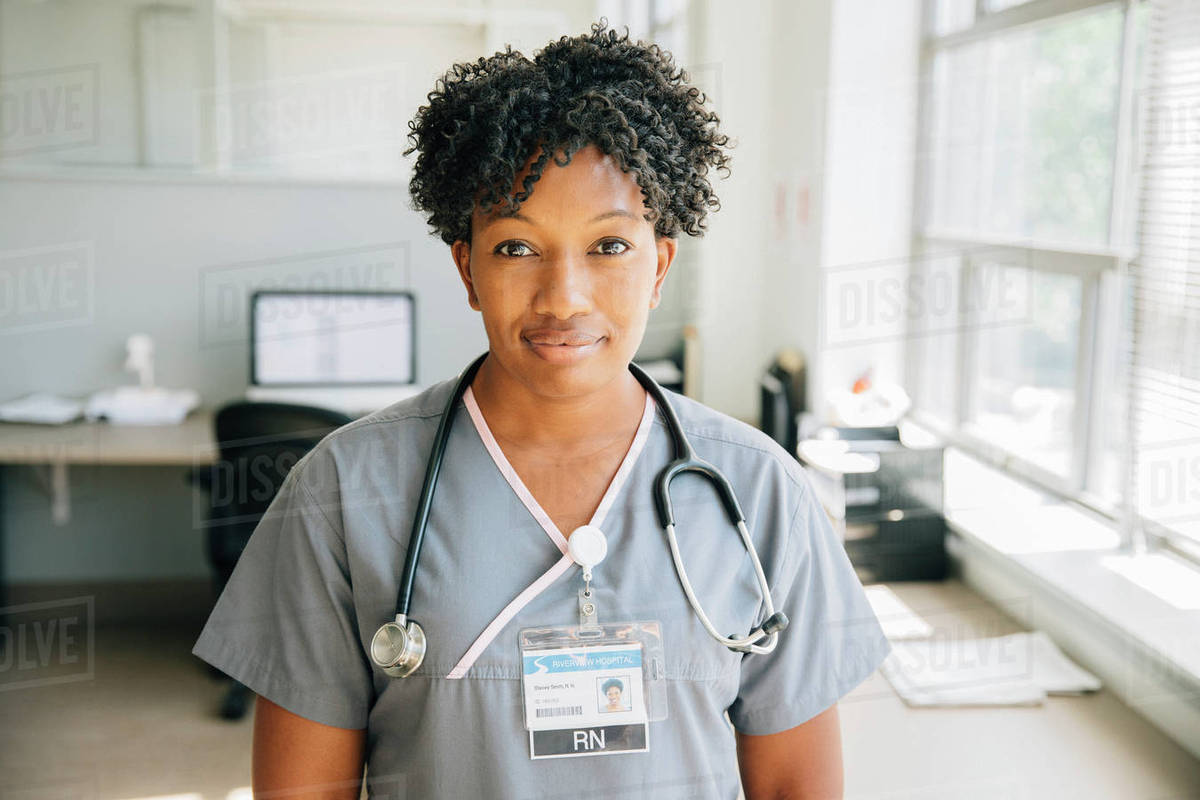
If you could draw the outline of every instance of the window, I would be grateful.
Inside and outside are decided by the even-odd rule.
[[[931,169],[929,224],[935,229],[976,236],[981,235],[1096,245],[1107,243],[1112,187],[1123,9],[1110,6],[1082,15],[1007,32],[937,51],[933,57]]]
[[[1148,2],[1077,2],[1001,0],[928,0],[922,63],[922,125],[912,271],[954,272],[960,300],[956,323],[933,332],[924,318],[910,328],[907,378],[917,417],[939,429],[963,448],[1055,492],[1120,519],[1127,494],[1164,540],[1193,537],[1200,544],[1200,487],[1200,370],[1193,357],[1200,351],[1200,280],[1168,255],[1186,233],[1152,220],[1156,205],[1194,201],[1196,175],[1171,174],[1176,195],[1154,190],[1161,175],[1148,173],[1140,204],[1142,154],[1155,144],[1141,134],[1145,88],[1173,57],[1177,76],[1195,76],[1200,57],[1198,45],[1155,59],[1164,35],[1148,39]],[[1195,424],[1190,450],[1173,451],[1187,421]],[[1195,87],[1188,107],[1173,86],[1175,109],[1200,107]],[[1132,420],[1137,457],[1131,462],[1127,420]],[[1181,113],[1161,123],[1180,136]],[[1129,413],[1127,374],[1139,388]],[[1196,164],[1195,130],[1190,128],[1189,164]],[[1142,58],[1148,40],[1156,51]],[[1178,484],[1193,477],[1190,491]]]
[[[1015,272],[1013,293],[1019,295],[1010,301],[1026,311],[1026,318],[1016,324],[982,325],[968,331],[974,352],[967,380],[967,430],[1062,477],[1068,476],[1074,436],[1072,422],[1076,413],[1075,390],[1083,281],[1077,276],[1028,271],[1023,268],[988,262],[979,267],[982,274],[994,273],[996,284],[1005,279],[999,273]]]

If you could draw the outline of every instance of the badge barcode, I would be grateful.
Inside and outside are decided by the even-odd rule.
[[[582,714],[582,706],[569,706],[563,707],[540,708],[535,710],[535,714],[536,718],[556,717]]]

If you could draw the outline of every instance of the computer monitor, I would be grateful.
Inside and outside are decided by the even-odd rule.
[[[250,328],[251,350],[251,383],[255,386],[360,386],[410,384],[415,383],[415,301],[412,293],[400,291],[270,291],[256,291],[251,298]]]

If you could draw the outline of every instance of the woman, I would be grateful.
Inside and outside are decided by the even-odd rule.
[[[604,711],[609,712],[619,712],[627,709],[622,698],[624,687],[621,681],[615,678],[610,678],[602,684],[601,688],[605,696],[606,701]]]
[[[675,256],[677,233],[702,234],[707,209],[720,207],[706,177],[709,167],[728,169],[717,118],[666,53],[619,36],[600,22],[588,34],[553,42],[530,59],[509,50],[447,72],[416,117],[410,136],[419,155],[410,187],[417,205],[450,248],[469,303],[482,317],[489,349],[454,415],[413,590],[412,613],[430,637],[424,661],[409,678],[390,678],[368,658],[372,635],[395,614],[395,598],[426,463],[454,378],[337,430],[295,466],[246,550],[193,651],[256,691],[253,780],[256,791],[287,791],[287,796],[357,798],[365,761],[370,792],[385,797],[737,797],[740,776],[746,797],[839,797],[843,780],[836,701],[873,672],[890,648],[798,462],[759,431],[675,393],[667,395],[696,451],[730,477],[777,605],[792,621],[770,654],[732,652],[709,636],[686,600],[653,506],[651,486],[673,450],[660,410],[628,368]],[[578,623],[581,572],[567,554],[570,536],[586,523],[604,530],[609,550],[590,582],[602,621],[656,620],[662,625],[667,719],[649,722],[647,747],[606,757],[534,758],[526,720],[517,632],[526,627]],[[685,473],[672,487],[681,550],[692,582],[716,627],[743,633],[762,621],[763,605],[750,559],[709,484]]]

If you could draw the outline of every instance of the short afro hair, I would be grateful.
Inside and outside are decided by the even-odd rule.
[[[688,73],[674,65],[671,54],[656,45],[630,41],[627,25],[623,35],[606,28],[608,19],[601,17],[588,34],[561,38],[536,51],[532,61],[507,44],[504,51],[471,63],[454,64],[437,82],[409,125],[410,146],[402,155],[419,152],[409,186],[414,209],[428,214],[427,221],[444,242],[470,241],[472,213],[477,202],[484,213],[500,202],[508,213],[517,211],[542,173],[550,157],[561,151],[566,159],[554,163],[566,167],[575,151],[592,144],[614,159],[621,170],[633,174],[642,192],[656,236],[704,235],[707,210],[721,207],[707,176],[710,166],[729,173],[729,157],[722,149],[730,140],[717,130],[719,116],[705,109],[706,95],[688,83]],[[522,182],[523,191],[511,192],[517,174],[537,153],[537,159]]]

